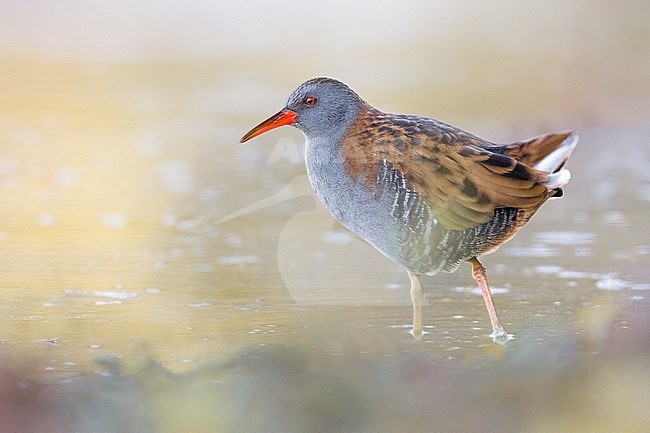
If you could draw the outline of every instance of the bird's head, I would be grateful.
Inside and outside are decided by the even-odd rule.
[[[325,136],[334,139],[342,135],[355,117],[359,104],[363,102],[359,96],[345,84],[335,79],[319,77],[311,79],[300,85],[290,96],[284,108],[277,113],[255,127],[241,138],[241,144],[268,131],[284,125],[291,125],[299,129],[309,138]]]

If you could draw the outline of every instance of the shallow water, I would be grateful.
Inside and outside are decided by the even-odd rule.
[[[296,64],[287,72],[288,50],[269,53],[244,41],[240,51],[220,51],[221,55],[149,55],[107,60],[87,59],[82,42],[78,58],[66,48],[50,57],[38,52],[2,51],[0,117],[0,353],[11,371],[30,365],[28,376],[46,377],[106,370],[96,357],[117,356],[135,372],[143,359],[155,361],[173,374],[259,354],[264,347],[302,348],[312,355],[369,354],[373,361],[410,352],[472,368],[525,349],[580,338],[575,354],[601,353],[608,345],[587,343],[604,340],[613,333],[623,339],[646,309],[650,280],[646,269],[650,253],[650,157],[647,91],[648,62],[640,55],[646,47],[629,42],[648,32],[634,13],[617,12],[608,46],[594,48],[584,35],[596,35],[589,21],[579,21],[581,32],[568,44],[531,35],[528,52],[502,46],[499,39],[477,43],[443,31],[445,40],[457,41],[455,52],[444,51],[428,29],[410,37],[408,48],[389,44],[373,51],[365,38],[358,47],[366,56],[324,51],[321,67]],[[408,334],[411,312],[407,275],[401,269],[332,220],[311,193],[302,161],[302,135],[286,127],[241,146],[237,139],[251,127],[280,108],[287,94],[305,78],[324,73],[340,76],[381,109],[434,116],[496,141],[512,141],[551,130],[580,128],[581,142],[569,165],[573,178],[562,199],[550,201],[514,239],[484,259],[502,323],[517,338],[504,350],[491,344],[489,318],[466,264],[456,272],[423,279],[426,294],[424,341],[415,343]],[[422,52],[435,52],[449,60],[439,63],[421,57]],[[573,50],[580,53],[574,69],[562,67]],[[414,73],[401,80],[399,62],[410,64]],[[522,71],[502,77],[508,63],[522,65]],[[467,12],[451,6],[446,13],[458,20]],[[604,22],[611,11],[603,5],[596,18]],[[621,72],[609,62],[614,59],[631,67]],[[381,71],[370,80],[369,64]],[[478,10],[467,19],[481,24]],[[567,7],[567,14],[579,16],[579,8]],[[548,42],[558,50],[544,51]]]
[[[175,370],[208,359],[220,359],[251,344],[295,342],[329,326],[341,327],[361,338],[405,339],[410,318],[408,279],[404,272],[335,222],[312,196],[301,160],[300,137],[293,131],[282,131],[241,147],[235,139],[258,119],[254,118],[231,122],[228,128],[189,108],[169,113],[133,113],[132,100],[135,89],[123,83],[109,94],[115,105],[107,109],[103,89],[132,76],[119,69],[102,77],[97,70],[85,71],[78,85],[92,82],[88,113],[94,113],[89,120],[72,107],[24,113],[6,112],[2,120],[1,194],[4,200],[1,237],[2,337],[6,348],[43,354],[52,370],[72,371],[102,353],[126,354],[137,341],[147,342],[156,358]],[[547,203],[530,224],[496,254],[485,257],[498,308],[509,332],[540,328],[539,339],[571,329],[585,331],[577,312],[602,305],[614,310],[623,301],[644,299],[648,288],[645,266],[650,250],[646,169],[650,156],[644,140],[649,130],[583,129],[582,142],[570,164],[574,176],[564,198]],[[437,356],[462,357],[488,344],[489,320],[466,265],[456,272],[425,279],[427,295],[425,347]],[[72,71],[52,76],[51,100],[65,99]],[[203,81],[175,91],[182,95],[200,91]],[[629,161],[623,177],[612,159]],[[155,87],[151,92],[168,93],[170,89]]]

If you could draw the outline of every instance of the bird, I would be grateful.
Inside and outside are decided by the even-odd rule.
[[[422,339],[424,292],[420,276],[455,271],[463,261],[471,264],[471,273],[482,294],[491,322],[493,342],[503,344],[515,337],[505,331],[498,317],[485,269],[478,257],[493,252],[518,232],[548,199],[561,197],[572,174],[564,167],[580,139],[574,130],[550,133],[507,144],[497,144],[441,121],[419,116],[383,112],[368,103],[346,84],[334,78],[318,77],[307,80],[294,90],[281,110],[253,128],[240,139],[242,143],[278,127],[291,124],[305,135],[305,161],[308,178],[315,194],[332,216],[353,233],[363,239],[408,273],[413,311],[412,336]]]

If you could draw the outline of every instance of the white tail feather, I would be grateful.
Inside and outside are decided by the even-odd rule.
[[[579,139],[577,132],[574,132],[566,138],[558,148],[547,156],[534,166],[535,169],[549,173],[549,178],[546,187],[549,189],[559,188],[567,184],[571,178],[571,174],[569,170],[561,168],[573,151],[578,143]]]
[[[562,169],[557,172],[550,175],[547,183],[546,184],[547,189],[553,189],[562,187],[568,183],[571,178],[571,174],[569,170],[565,169]]]
[[[574,132],[566,138],[558,148],[547,156],[534,166],[534,168],[541,171],[545,171],[549,173],[553,173],[566,161],[573,151],[578,143],[579,139],[577,132]]]

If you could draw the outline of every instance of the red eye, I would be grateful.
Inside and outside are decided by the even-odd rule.
[[[309,96],[304,99],[304,104],[308,106],[312,106],[315,104],[316,100],[314,97]]]

